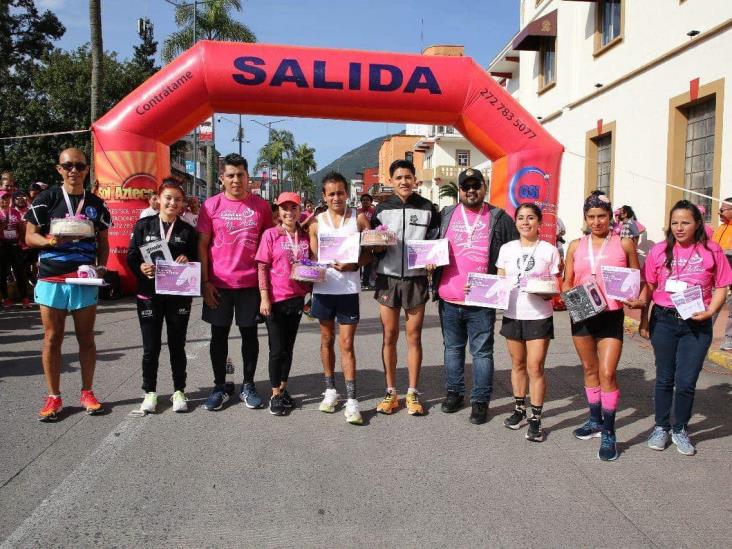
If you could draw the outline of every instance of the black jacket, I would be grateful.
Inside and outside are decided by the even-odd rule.
[[[377,273],[398,278],[422,276],[426,275],[426,269],[408,269],[406,240],[432,240],[438,238],[440,218],[439,212],[434,204],[417,193],[412,193],[404,203],[398,196],[393,195],[376,206],[376,211],[371,220],[371,227],[375,228],[381,225],[386,225],[397,235],[397,245],[388,247],[385,253],[378,254],[379,260]]]
[[[490,216],[488,235],[489,243],[488,265],[487,274],[496,274],[497,270],[496,263],[500,248],[504,244],[508,242],[519,238],[519,234],[516,228],[514,220],[501,208],[488,203],[487,205]],[[458,205],[451,206],[446,206],[441,212],[441,218],[439,238],[445,238],[452,216]],[[442,274],[442,267],[438,267],[433,275],[433,298],[437,299],[437,291]]]
[[[128,249],[127,260],[128,265],[137,278],[138,284],[137,293],[151,297],[155,294],[155,279],[150,279],[140,271],[140,267],[143,262],[143,258],[139,248],[144,244],[162,239],[160,231],[159,215],[154,215],[139,219],[134,227]],[[193,227],[177,217],[168,245],[173,259],[185,254],[189,261],[198,261],[197,247],[198,243],[198,235]]]

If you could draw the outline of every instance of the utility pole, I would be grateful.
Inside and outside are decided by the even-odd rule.
[[[237,136],[236,140],[237,140],[239,144],[238,151],[239,155],[242,156],[242,145],[244,140],[244,136],[242,124],[242,116],[240,113],[238,116],[238,129]]]
[[[272,139],[272,125],[275,124],[286,121],[286,119],[282,119],[266,123],[262,123],[254,119],[249,119],[253,122],[268,129],[268,144],[270,144]],[[272,184],[272,167],[269,163],[268,168],[269,176],[268,180],[271,186]],[[280,181],[281,175],[278,171],[278,185]],[[276,196],[278,193],[274,192],[272,193]],[[273,186],[273,191],[277,191],[276,190]]]

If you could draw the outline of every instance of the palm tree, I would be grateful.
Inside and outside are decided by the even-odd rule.
[[[458,196],[458,189],[456,183],[449,181],[444,184],[440,186],[439,193],[439,198],[450,198],[457,202]]]
[[[269,170],[277,169],[279,186],[286,180],[285,175],[285,169],[293,155],[295,150],[294,136],[291,131],[271,129],[269,136],[269,141],[260,149],[255,169],[257,171],[268,166]],[[275,194],[278,192],[275,188]]]
[[[242,11],[242,2],[238,0],[209,0],[205,2],[198,0],[202,7],[196,14],[196,39],[244,42],[256,42],[256,36],[247,26],[233,19],[230,13],[232,10],[238,12]],[[187,4],[176,8],[175,17],[179,30],[173,33],[164,41],[161,56],[165,63],[169,63],[175,57],[192,46],[194,42],[194,5]]]
[[[89,0],[89,9],[91,40],[91,50],[92,62],[90,100],[90,115],[91,123],[95,122],[99,115],[99,110],[103,99],[102,95],[103,79],[103,45],[101,15],[101,0]],[[95,167],[92,165],[90,176],[90,182],[93,186],[96,178],[95,173]]]
[[[291,158],[286,163],[287,169],[293,184],[293,191],[298,192],[304,190],[307,192],[311,191],[312,183],[308,175],[317,169],[317,165],[314,158],[315,148],[309,147],[306,143],[297,146],[294,151]]]

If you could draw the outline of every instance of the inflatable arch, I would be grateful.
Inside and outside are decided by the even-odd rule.
[[[554,242],[560,166],[563,147],[471,58],[404,54],[223,42],[201,41],[141,85],[93,125],[94,155],[100,195],[108,202],[116,226],[110,231],[110,267],[123,273],[123,290],[133,292],[135,281],[126,266],[126,250],[132,227],[145,203],[142,194],[152,188],[170,171],[169,146],[213,113],[232,113],[452,125],[492,161],[491,202],[512,212],[521,202],[539,202],[544,212],[543,238]]]

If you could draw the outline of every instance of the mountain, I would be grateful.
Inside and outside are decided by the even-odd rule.
[[[390,137],[390,135],[386,135],[374,139],[346,153],[323,168],[309,176],[318,190],[322,179],[325,174],[331,171],[336,171],[342,174],[349,181],[353,179],[361,179],[362,175],[355,172],[363,172],[364,168],[378,166],[379,150],[381,145],[386,138]]]

